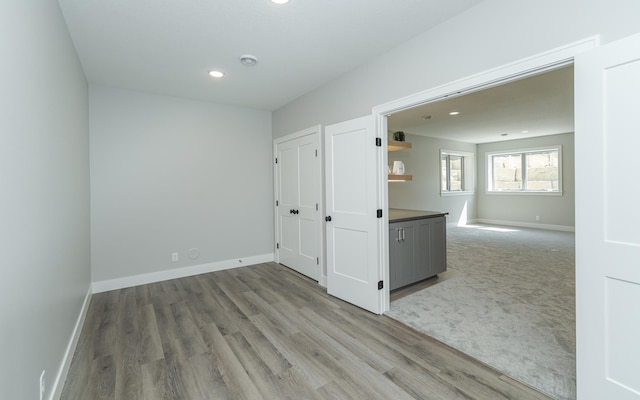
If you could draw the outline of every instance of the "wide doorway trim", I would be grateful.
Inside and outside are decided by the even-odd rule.
[[[596,35],[542,53],[477,74],[376,106],[371,109],[375,120],[377,136],[382,139],[382,143],[386,145],[388,140],[387,123],[387,116],[416,106],[464,95],[559,68],[565,66],[572,65],[577,54],[596,48],[600,45],[600,36]],[[381,241],[379,247],[382,262],[380,274],[387,283],[389,279],[389,248],[388,229],[382,229]],[[383,159],[381,165],[386,167],[378,170],[378,180],[380,184],[380,203],[383,209],[388,209],[388,188],[386,184],[387,173],[386,168],[388,164],[387,151],[382,151]],[[390,307],[389,285],[385,285],[382,303],[382,313],[388,311]],[[387,224],[389,219],[385,218]]]

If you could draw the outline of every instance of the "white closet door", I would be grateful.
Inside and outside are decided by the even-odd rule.
[[[319,132],[315,129],[313,134],[309,134],[276,144],[276,182],[277,218],[278,262],[303,274],[315,280],[320,278],[320,242],[321,238],[319,201],[320,197],[320,159],[318,155],[319,139]]]
[[[325,143],[326,215],[332,219],[325,222],[327,241],[327,287],[328,293],[372,312],[381,313],[381,295],[377,285],[380,279],[380,257],[379,253],[382,218],[377,218],[377,202],[379,189],[377,185],[378,155],[382,148],[376,146],[375,130],[372,117],[365,117],[332,125],[325,127]]]
[[[640,217],[637,161],[633,152],[640,148],[640,35],[636,35],[575,56],[576,190],[576,235],[577,369],[579,399],[639,400],[640,394]]]

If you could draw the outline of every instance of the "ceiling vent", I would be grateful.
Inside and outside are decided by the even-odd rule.
[[[243,65],[248,66],[252,66],[256,65],[258,61],[256,57],[252,55],[244,55],[240,57],[240,61]]]

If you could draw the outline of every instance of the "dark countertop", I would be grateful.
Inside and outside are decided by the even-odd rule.
[[[448,215],[448,212],[423,211],[417,210],[397,209],[391,208],[389,210],[389,222],[398,222],[412,220],[417,219],[434,218],[443,216]]]

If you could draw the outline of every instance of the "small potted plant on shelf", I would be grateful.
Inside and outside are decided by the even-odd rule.
[[[402,131],[397,131],[393,133],[393,139],[396,141],[404,142],[405,140],[405,133]]]

